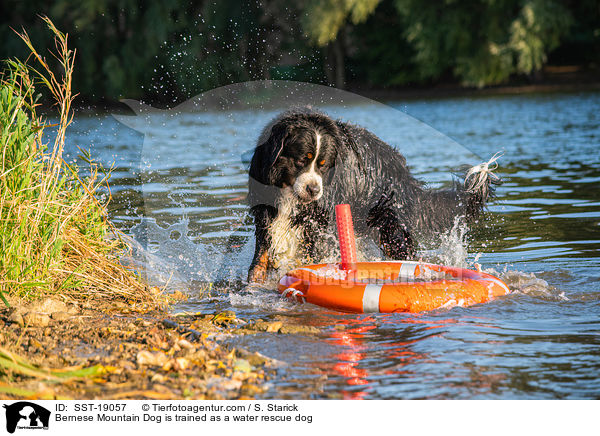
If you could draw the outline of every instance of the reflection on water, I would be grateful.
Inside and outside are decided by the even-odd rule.
[[[105,162],[117,161],[112,180],[112,216],[125,231],[131,232],[157,256],[143,259],[158,282],[169,276],[173,287],[184,286],[199,295],[207,283],[227,278],[227,285],[213,287],[179,308],[198,311],[233,310],[242,318],[282,319],[319,327],[321,334],[279,336],[265,333],[231,339],[234,343],[286,362],[265,396],[279,398],[454,398],[461,399],[484,398],[600,398],[600,94],[553,94],[549,95],[437,100],[393,104],[401,111],[411,115],[452,138],[444,139],[431,128],[425,134],[406,119],[380,107],[363,104],[328,107],[344,119],[366,124],[403,152],[415,173],[436,186],[450,181],[449,172],[461,163],[472,163],[473,153],[486,158],[503,149],[499,173],[504,179],[488,219],[476,226],[468,245],[453,241],[438,250],[450,262],[481,263],[483,268],[502,277],[515,292],[488,304],[419,314],[347,315],[281,300],[269,289],[243,289],[242,279],[252,254],[251,228],[243,198],[248,184],[243,154],[252,147],[259,130],[276,111],[238,111],[232,123],[231,114],[205,116],[183,113],[166,121],[168,129],[155,127],[160,146],[150,156],[142,134],[124,126],[108,115],[75,118],[70,138],[71,146],[91,144],[93,154]],[[431,144],[452,143],[466,146],[458,157],[417,145],[429,139]],[[204,137],[193,134],[194,127],[202,130]],[[467,254],[456,254],[466,247]]]

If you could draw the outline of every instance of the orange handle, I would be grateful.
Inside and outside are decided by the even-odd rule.
[[[355,239],[354,231],[350,206],[347,204],[340,204],[335,207],[337,230],[340,247],[341,261],[340,268],[344,270],[350,270],[355,268],[355,264],[357,261]]]

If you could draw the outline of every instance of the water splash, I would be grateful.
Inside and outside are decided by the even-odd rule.
[[[528,273],[523,271],[511,270],[507,268],[503,271],[497,271],[492,268],[484,270],[488,273],[498,277],[504,281],[509,287],[514,294],[524,294],[536,298],[552,301],[570,301],[565,292],[552,286],[545,280],[538,277],[532,272]]]
[[[189,236],[189,220],[184,218],[173,224],[163,227],[159,226],[154,218],[143,218],[141,223],[132,228],[133,241],[131,241],[133,261],[138,265],[138,269],[149,284],[163,288],[168,291],[177,290],[190,293],[200,288],[205,288],[207,284],[211,284],[218,280],[221,268],[226,262],[223,252],[215,245],[195,243]]]
[[[425,251],[423,260],[428,262],[451,266],[467,268],[469,265],[468,256],[469,258],[467,236],[468,228],[464,221],[457,217],[454,221],[453,227],[447,232],[438,236],[439,247],[432,250]]]

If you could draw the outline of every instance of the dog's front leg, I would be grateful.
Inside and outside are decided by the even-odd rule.
[[[398,227],[390,228],[380,228],[380,245],[386,256],[395,260],[403,260],[410,259],[415,257],[415,248],[413,239],[402,224],[398,224]]]
[[[326,232],[329,221],[329,215],[325,209],[319,206],[315,206],[308,214],[303,217],[303,220],[298,222],[297,225],[303,228],[303,251],[307,262],[315,262],[319,258],[320,250],[323,247],[319,245],[320,240]]]
[[[269,256],[270,236],[268,231],[268,227],[277,211],[267,206],[259,206],[252,209],[251,212],[254,216],[255,226],[255,250],[253,259],[248,272],[248,283],[263,283],[266,281],[269,265]]]
[[[249,269],[248,276],[248,283],[263,283],[266,281],[269,263],[268,250],[255,250],[254,258]]]
[[[415,246],[414,241],[407,228],[400,220],[399,216],[393,204],[394,191],[382,195],[375,206],[370,209],[367,219],[367,225],[378,230],[380,246],[387,257],[396,260],[403,260],[415,257]]]

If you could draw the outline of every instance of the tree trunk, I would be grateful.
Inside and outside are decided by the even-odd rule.
[[[330,85],[334,84],[335,76],[333,66],[333,54],[332,45],[330,42],[327,46],[322,49],[323,69],[325,74],[326,82],[329,86]]]
[[[344,35],[344,29],[341,29],[336,39],[333,43],[333,48],[335,60],[335,86],[340,89],[344,89],[345,85],[345,49],[344,44],[345,40]]]

